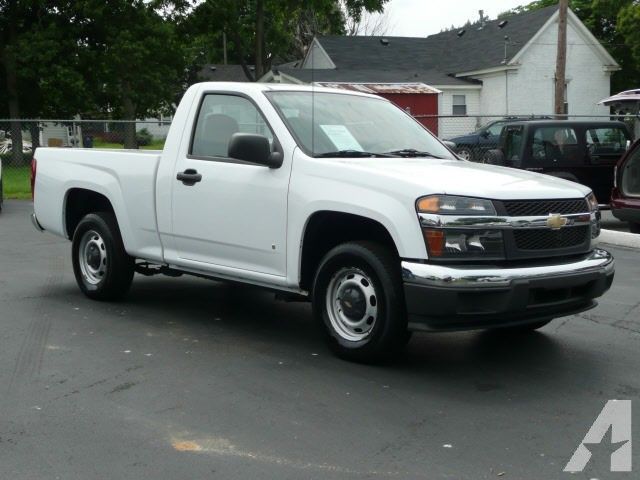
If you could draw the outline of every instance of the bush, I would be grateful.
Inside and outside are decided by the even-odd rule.
[[[153,140],[153,136],[152,135],[147,129],[148,128],[144,128],[142,129],[136,133],[136,138],[138,146],[145,146],[150,145]]]

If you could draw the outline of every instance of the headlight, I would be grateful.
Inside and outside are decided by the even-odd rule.
[[[505,259],[503,236],[502,232],[498,230],[477,229],[435,228],[424,227],[423,233],[430,258],[436,260],[467,260],[471,259],[492,260]],[[494,205],[490,200],[459,196],[441,195],[432,195],[417,199],[416,206],[418,213],[426,214],[468,216],[496,216],[496,211]]]
[[[491,200],[457,196],[441,195],[433,195],[420,198],[416,203],[416,208],[419,213],[428,213],[446,215],[446,214],[457,215],[496,215],[496,211]]]
[[[498,230],[447,229],[432,229],[424,228],[423,233],[430,258],[446,260],[467,259],[498,260],[505,258],[502,232]]]
[[[591,212],[598,211],[598,202],[596,197],[592,191],[586,198],[589,208]]]

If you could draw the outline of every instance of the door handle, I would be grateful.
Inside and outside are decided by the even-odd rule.
[[[178,172],[176,177],[178,181],[181,181],[184,185],[188,186],[192,186],[196,183],[202,181],[202,175],[198,173],[195,169],[187,169],[183,172]]]

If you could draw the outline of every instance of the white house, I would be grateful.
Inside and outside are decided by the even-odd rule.
[[[440,120],[439,135],[444,138],[469,132],[488,120],[490,116],[549,115],[554,110],[555,74],[559,14],[557,5],[491,21],[483,20],[472,25],[423,38],[389,37],[318,36],[314,39],[304,59],[296,63],[284,65],[265,75],[260,81],[299,83],[330,82],[391,83],[422,82],[442,91],[437,112],[442,116],[468,116],[454,119],[444,118]],[[566,112],[571,115],[607,115],[608,108],[597,103],[609,95],[611,74],[620,68],[618,64],[574,13],[568,12],[566,85]]]

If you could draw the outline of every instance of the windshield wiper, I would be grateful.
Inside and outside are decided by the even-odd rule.
[[[437,156],[425,151],[420,151],[415,149],[409,148],[402,149],[391,151],[386,153],[390,155],[394,155],[404,157],[428,157],[438,159],[442,159],[442,157]]]
[[[379,157],[390,158],[394,156],[390,154],[369,152],[356,150],[341,150],[337,151],[316,154],[315,157],[318,158],[337,157],[342,158],[349,158],[372,157]]]

